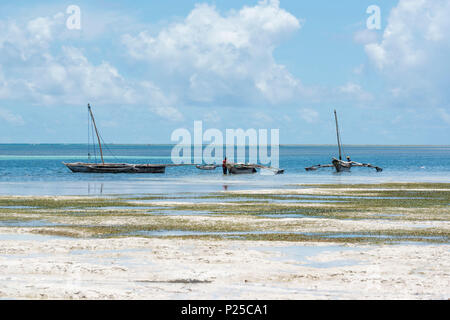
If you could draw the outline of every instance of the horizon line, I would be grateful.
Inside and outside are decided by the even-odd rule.
[[[345,146],[373,146],[412,147],[424,147],[428,146],[437,147],[450,147],[450,145],[440,144],[345,144]],[[43,142],[36,143],[26,142],[0,142],[0,145],[88,145],[88,143],[65,143]],[[182,145],[175,143],[107,143],[104,145],[125,145],[148,146],[188,146],[190,145]],[[279,146],[337,146],[337,144],[281,144],[280,142]],[[236,146],[271,146],[271,144],[266,144],[256,145],[254,144],[250,145],[246,144],[244,145],[233,145]],[[202,146],[206,146],[210,145],[209,143],[201,144]],[[200,146],[201,145],[191,144],[190,146]],[[222,146],[228,146],[226,143]]]

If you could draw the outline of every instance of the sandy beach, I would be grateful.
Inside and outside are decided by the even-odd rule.
[[[322,186],[207,194],[167,196],[145,195],[138,198],[134,196],[106,197],[60,196],[0,196],[0,298],[5,299],[432,299],[445,300],[450,298],[450,228],[448,198],[450,193],[447,185],[428,184],[422,187],[406,184],[401,186],[337,187]]]
[[[303,243],[260,241],[218,241],[132,238],[87,240],[58,238],[50,236],[3,233],[0,251],[0,297],[18,299],[448,299],[450,295],[450,245],[411,244],[399,245],[344,245],[336,243]]]

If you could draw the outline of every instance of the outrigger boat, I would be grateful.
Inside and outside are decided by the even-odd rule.
[[[381,172],[383,169],[377,166],[372,165],[367,163],[361,163],[350,160],[349,156],[346,157],[347,161],[342,160],[342,150],[340,135],[339,131],[337,115],[336,110],[334,110],[335,119],[336,125],[336,129],[337,139],[339,154],[339,159],[332,157],[332,163],[323,165],[319,164],[314,166],[304,168],[307,171],[311,171],[316,170],[320,168],[334,167],[337,172],[350,171],[351,167],[367,167],[376,169],[377,172]]]
[[[254,165],[245,164],[239,163],[228,163],[227,166],[228,172],[231,174],[249,174],[256,173],[257,171]]]
[[[67,167],[73,172],[92,173],[165,173],[166,164],[139,164],[117,163],[105,163],[104,161],[101,140],[100,136],[98,132],[93,114],[90,106],[88,103],[88,110],[89,116],[96,134],[101,158],[101,163],[86,163],[82,162],[70,163],[62,163]]]
[[[255,164],[233,163],[227,163],[227,169],[229,173],[234,174],[250,174],[255,173],[257,172],[256,168],[262,169],[266,169],[271,171],[275,174],[282,174],[284,173],[284,169],[282,169]]]
[[[257,172],[256,168],[265,169],[269,170],[275,173],[276,174],[283,174],[285,169],[281,169],[254,164],[234,163],[227,162],[226,167],[227,165],[227,171],[231,174],[252,174]],[[208,164],[204,165],[196,165],[197,168],[203,170],[213,170],[220,166],[219,165],[213,164]]]

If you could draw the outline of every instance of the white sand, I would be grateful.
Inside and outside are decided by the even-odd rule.
[[[450,299],[450,245],[409,244],[387,245],[361,245],[343,246],[335,244],[254,241],[215,241],[130,238],[116,239],[73,239],[13,233],[8,227],[0,235],[0,298],[51,299],[374,299]]]

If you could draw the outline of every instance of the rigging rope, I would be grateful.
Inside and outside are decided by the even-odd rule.
[[[97,162],[97,151],[95,147],[95,139],[94,130],[95,130],[93,125],[91,122],[91,129],[92,133],[91,135],[92,139],[92,143],[94,150],[94,154],[95,162]]]
[[[346,156],[347,156],[345,152],[344,147],[342,141],[341,137],[342,138],[341,128],[339,128],[340,143],[341,145],[343,155],[346,161]]]
[[[89,115],[89,119],[88,126],[90,127],[92,143],[92,147],[94,154],[94,159],[97,164],[97,154],[95,146],[95,140],[94,127],[92,123],[91,124],[92,119],[91,118],[89,113]],[[89,112],[88,110],[88,114]]]
[[[93,121],[93,120],[88,108],[88,159],[90,160],[91,155],[90,152],[90,139],[92,139],[92,150],[93,148],[95,162],[97,163],[97,154],[95,146],[95,137]],[[98,136],[103,143],[103,147],[105,147],[112,156],[117,160],[119,160],[112,152],[106,144],[101,135],[97,130],[97,132]]]
[[[107,145],[103,139],[100,133],[99,134],[100,139],[103,143],[103,145],[113,157],[117,160],[119,160],[112,152]]]

